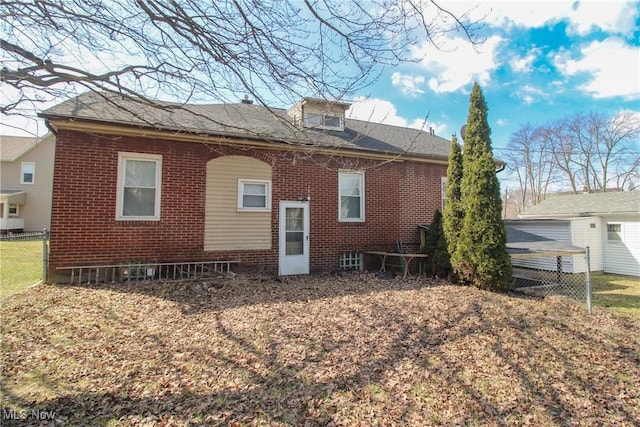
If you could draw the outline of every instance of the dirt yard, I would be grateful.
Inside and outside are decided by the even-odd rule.
[[[597,307],[589,317],[584,306],[562,297],[537,298],[498,294],[421,279],[383,280],[368,272],[290,278],[283,282],[267,277],[236,276],[203,281],[72,286],[41,285],[2,301],[2,425],[47,425],[49,417],[58,420],[56,425],[127,426],[418,426],[441,425],[498,426],[522,425],[543,426],[640,426],[640,324],[632,318],[619,316]]]

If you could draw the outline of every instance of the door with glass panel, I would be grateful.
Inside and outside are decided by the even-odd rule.
[[[309,274],[309,204],[306,202],[289,202],[281,201],[279,213],[279,275]]]

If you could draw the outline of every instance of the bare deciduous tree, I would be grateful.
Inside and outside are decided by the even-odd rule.
[[[87,90],[116,93],[128,98],[151,104],[158,98],[181,103],[198,102],[237,102],[245,93],[264,105],[290,105],[303,96],[331,99],[340,99],[353,94],[375,81],[382,66],[417,60],[408,47],[427,40],[438,48],[440,37],[450,32],[462,32],[472,44],[477,42],[474,33],[479,23],[468,21],[466,14],[457,16],[431,1],[395,0],[352,1],[306,0],[302,2],[237,0],[216,1],[194,0],[40,0],[36,2],[23,0],[3,0],[0,6],[2,21],[2,81],[7,89],[1,108],[3,114],[17,114],[33,110],[44,101],[61,100]]]
[[[529,205],[539,203],[545,196],[557,169],[549,159],[552,155],[552,148],[551,141],[545,129],[537,128],[527,124],[514,133],[510,138],[507,148],[506,158],[509,170],[516,176],[520,190],[518,194],[520,198],[518,205],[522,209]]]
[[[520,201],[524,207],[530,204],[535,204],[543,200],[551,187],[557,191],[570,191],[574,193],[585,191],[592,191],[630,190],[638,187],[640,175],[640,117],[632,112],[624,111],[612,116],[599,113],[580,113],[559,119],[536,128],[527,124],[513,134],[507,147],[508,151],[506,159],[509,163],[508,167],[519,186]]]

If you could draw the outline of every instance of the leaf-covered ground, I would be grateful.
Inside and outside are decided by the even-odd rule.
[[[562,297],[540,299],[497,294],[425,280],[383,280],[368,272],[293,278],[282,281],[240,275],[201,282],[138,283],[78,286],[38,286],[2,302],[2,391],[3,425],[48,425],[36,415],[54,413],[59,425],[89,425],[362,426],[427,425],[640,426],[640,323],[597,308],[590,317],[583,306]]]

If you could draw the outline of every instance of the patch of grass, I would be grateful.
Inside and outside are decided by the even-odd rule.
[[[30,286],[40,281],[42,277],[43,260],[42,249],[43,244],[41,240],[34,241],[6,241],[0,242],[0,298],[4,298],[10,295],[20,292]]]
[[[593,305],[608,308],[615,312],[635,317],[636,319],[640,319],[640,278],[636,277],[607,274],[593,274],[591,277],[593,296]]]

